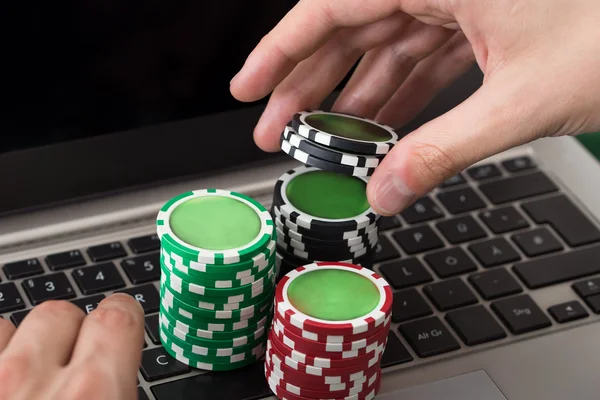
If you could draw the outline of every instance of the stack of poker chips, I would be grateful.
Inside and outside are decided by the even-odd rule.
[[[282,278],[276,288],[274,317],[267,344],[265,359],[265,376],[272,391],[279,399],[295,400],[318,399],[340,399],[369,400],[377,395],[381,382],[381,359],[385,349],[390,328],[393,295],[390,287],[384,279],[372,271],[362,267],[346,263],[326,262],[309,264],[291,271]]]
[[[214,189],[184,193],[168,201],[157,215],[157,230],[161,243],[161,267],[159,332],[162,345],[171,356],[190,367],[206,370],[221,371],[239,368],[257,361],[265,354],[267,337],[272,319],[276,272],[276,232],[273,221],[267,209],[253,199],[238,193]]]
[[[345,114],[321,111],[305,111],[295,114],[282,134],[280,140],[281,149],[287,154],[306,165],[334,172],[345,175],[367,177],[371,176],[384,157],[398,141],[399,136],[392,128],[368,119]]]
[[[366,178],[344,175],[307,166],[300,166],[283,174],[275,184],[271,211],[275,222],[277,234],[277,253],[280,275],[285,273],[299,266],[317,261],[342,261],[372,268],[378,239],[378,229],[380,218],[369,205],[366,195]]]

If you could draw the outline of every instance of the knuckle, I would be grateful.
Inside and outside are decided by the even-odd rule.
[[[124,307],[118,306],[111,306],[109,307],[100,307],[91,312],[88,317],[94,318],[102,325],[113,328],[131,328],[137,325],[136,319],[132,313]]]
[[[451,156],[449,151],[445,150],[440,146],[430,143],[416,143],[411,150],[410,157],[410,165],[417,178],[427,184],[436,184],[456,174],[460,164],[456,157]]]
[[[36,306],[33,310],[37,313],[42,313],[46,315],[56,315],[63,316],[66,314],[74,314],[82,312],[78,307],[71,303],[67,301],[63,300],[48,300]]]

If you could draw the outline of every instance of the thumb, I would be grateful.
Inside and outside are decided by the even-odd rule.
[[[374,210],[382,215],[393,215],[403,210],[419,198],[449,178],[475,163],[499,152],[530,141],[540,136],[550,133],[550,127],[557,127],[556,115],[544,99],[543,87],[531,83],[540,81],[520,70],[521,74],[505,74],[487,78],[484,84],[464,102],[445,114],[423,125],[400,140],[379,165],[369,181],[367,191],[369,201]]]

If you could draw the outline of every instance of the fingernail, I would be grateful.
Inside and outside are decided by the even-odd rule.
[[[397,176],[390,174],[380,181],[377,186],[375,192],[375,201],[376,207],[386,214],[396,214],[403,210],[415,200],[415,193]]]

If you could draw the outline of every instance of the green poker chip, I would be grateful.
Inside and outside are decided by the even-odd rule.
[[[257,313],[261,313],[269,307],[273,303],[274,289],[272,288],[266,293],[270,293],[260,301],[246,307],[234,310],[220,310],[216,311],[203,309],[192,306],[182,301],[172,292],[168,288],[162,291],[162,299],[169,307],[174,309],[176,313],[183,313],[191,319],[202,321],[212,321],[217,322],[223,320],[235,320],[239,321],[251,318]]]
[[[203,263],[188,259],[171,250],[172,248],[167,244],[161,244],[161,254],[164,260],[174,267],[190,276],[199,278],[232,279],[241,279],[249,276],[255,274],[265,268],[270,258],[274,255],[275,251],[276,230],[274,230],[274,235],[271,241],[267,243],[265,248],[250,259],[236,263],[226,264],[211,264]]]
[[[274,263],[267,271],[266,276],[259,278],[253,282],[245,285],[232,288],[215,288],[203,286],[194,282],[190,282],[185,280],[168,270],[168,268],[161,264],[161,273],[165,275],[166,279],[170,282],[170,286],[180,293],[192,298],[199,296],[204,297],[215,297],[219,298],[230,297],[241,295],[247,296],[260,290],[267,285],[269,281],[273,279],[274,273]]]
[[[181,321],[192,328],[219,332],[232,331],[244,329],[254,325],[264,317],[271,314],[273,310],[273,302],[270,302],[268,307],[255,313],[251,318],[240,320],[235,319],[231,320],[221,319],[223,320],[202,319],[198,318],[182,309],[175,306],[164,297],[165,291],[161,289],[161,306],[175,319]]]
[[[201,347],[212,348],[216,349],[221,348],[242,348],[249,345],[254,346],[254,343],[268,334],[270,326],[265,324],[258,326],[254,332],[246,335],[241,335],[235,338],[226,340],[220,340],[203,338],[184,332],[175,325],[172,325],[168,317],[166,317],[161,313],[159,316],[159,323],[163,329],[167,330],[172,335],[187,343]]]
[[[234,346],[215,346],[215,342],[209,341],[203,341],[200,339],[182,335],[177,331],[165,324],[166,320],[160,321],[159,329],[163,331],[169,340],[179,346],[183,349],[197,355],[205,357],[224,357],[231,356],[235,354],[251,352],[256,346],[265,342],[266,336],[264,329],[260,336],[255,338],[251,338],[245,343],[239,343]]]
[[[174,358],[178,361],[193,368],[214,371],[225,371],[238,369],[251,364],[259,360],[263,357],[266,350],[266,338],[264,344],[260,344],[251,352],[245,352],[226,357],[203,357],[195,354],[182,348],[175,343],[169,340],[168,334],[164,331],[160,330],[160,340],[165,350]]]
[[[189,266],[177,261],[165,251],[163,249],[160,256],[161,264],[169,270],[169,272],[184,280],[195,283],[202,286],[218,289],[234,288],[250,284],[267,275],[275,260],[276,256],[274,250],[269,256],[259,263],[243,271],[227,273],[225,272],[216,274],[196,271]],[[275,242],[273,242],[271,247],[276,248]]]
[[[239,193],[216,189],[206,189],[183,193],[167,201],[158,213],[156,221],[157,233],[163,247],[170,252],[178,255],[184,259],[200,263],[223,265],[238,263],[251,259],[265,248],[275,237],[274,224],[269,212],[258,201]]]
[[[200,290],[195,290],[199,287],[192,285],[164,272],[164,268],[161,268],[161,285],[165,285],[179,297],[185,298],[187,303],[192,304],[198,303],[199,308],[208,309],[212,308],[205,306],[201,303],[207,303],[211,305],[222,304],[247,303],[260,296],[274,286],[276,279],[274,265],[268,276],[265,277],[260,285],[246,285],[249,287],[235,288],[238,289],[235,293],[222,292],[220,296],[211,296],[200,294]],[[225,310],[228,307],[221,307]]]
[[[206,330],[193,327],[179,320],[179,315],[173,315],[161,305],[160,308],[160,316],[179,331],[187,335],[204,339],[220,341],[235,341],[244,340],[242,338],[250,335],[254,335],[260,328],[265,327],[265,329],[269,329],[272,318],[271,314],[266,315],[257,322],[249,325],[247,327],[233,331],[226,331],[222,332]]]

